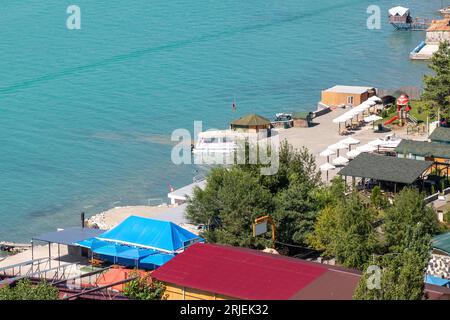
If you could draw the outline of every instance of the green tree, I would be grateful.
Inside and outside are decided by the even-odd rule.
[[[16,285],[12,287],[6,286],[0,288],[0,300],[57,300],[59,292],[58,289],[52,286],[46,282],[42,281],[37,284],[33,284],[29,279],[24,279],[19,281]]]
[[[408,227],[404,238],[398,246],[399,252],[391,252],[379,257],[373,257],[370,264],[372,266],[377,266],[381,268],[381,276],[379,280],[379,287],[369,286],[374,284],[373,278],[375,275],[366,271],[360,280],[354,295],[354,299],[363,300],[420,300],[423,296],[425,271],[429,260],[430,252],[430,235],[425,233],[422,225],[412,227]]]
[[[164,294],[165,290],[165,285],[161,282],[155,279],[151,279],[149,274],[141,276],[137,273],[131,273],[130,276],[138,276],[137,278],[125,284],[123,294],[128,297],[135,300],[164,300],[165,298]]]
[[[193,196],[189,201],[187,211],[188,218],[192,221],[210,226],[202,235],[209,241],[233,245],[259,248],[271,244],[266,237],[253,238],[252,233],[252,225],[256,217],[269,214],[275,221],[277,228],[277,240],[286,243],[304,245],[307,233],[311,232],[322,201],[319,196],[321,184],[320,175],[315,166],[315,158],[304,148],[296,150],[285,141],[280,145],[278,171],[272,175],[261,175],[260,171],[261,165],[245,164],[233,166],[230,170],[216,168],[211,171],[207,178],[207,185],[204,191],[196,189]]]
[[[353,193],[343,201],[340,201],[338,205],[329,206],[322,210],[314,227],[314,232],[307,238],[310,245],[319,250],[324,250],[324,256],[335,257],[338,262],[347,267],[362,269],[369,260],[372,253],[378,251],[378,239],[373,225],[376,215],[374,211],[363,202],[360,196],[356,193]]]
[[[250,173],[235,167],[229,170],[222,168],[215,168],[209,174],[205,191],[198,188],[194,191],[193,199],[189,199],[187,210],[188,219],[194,222],[203,224],[209,227],[202,235],[210,242],[215,242],[237,246],[241,246],[258,248],[270,245],[269,240],[263,237],[254,238],[252,234],[252,224],[256,218],[273,212],[273,205],[271,193],[264,187],[260,184],[259,180]]]
[[[371,203],[374,207],[378,209],[382,209],[387,208],[389,203],[388,202],[387,197],[381,193],[381,189],[379,186],[375,186],[372,190],[371,197]]]
[[[440,107],[442,112],[449,113],[450,109],[450,47],[448,42],[442,42],[439,47],[439,49],[433,56],[429,67],[434,71],[434,75],[425,75],[423,80],[424,84],[424,92],[421,98],[426,101],[428,107],[434,110],[438,107]]]
[[[386,243],[386,247],[391,251],[398,251],[398,245],[406,235],[409,228],[420,225],[420,230],[422,230],[424,235],[432,235],[439,230],[439,225],[435,214],[432,208],[428,207],[423,200],[425,196],[414,188],[405,188],[395,196],[393,205],[386,210],[385,219],[383,227],[384,236]]]

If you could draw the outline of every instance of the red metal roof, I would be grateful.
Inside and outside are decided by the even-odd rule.
[[[266,299],[279,300],[294,298],[304,289],[330,270],[327,266],[302,260],[289,258],[277,255],[262,253],[258,251],[219,245],[197,243],[152,273],[152,277],[165,282],[241,299],[247,299],[262,300]],[[359,277],[352,274],[356,284]],[[349,294],[351,299],[353,288]],[[320,290],[324,290],[322,285]]]

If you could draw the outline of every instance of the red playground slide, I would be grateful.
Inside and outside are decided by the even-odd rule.
[[[383,123],[386,125],[391,123],[399,118],[399,116],[396,116],[390,119]]]

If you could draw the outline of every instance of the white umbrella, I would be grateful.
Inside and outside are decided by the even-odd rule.
[[[354,108],[354,109],[351,110],[345,113],[345,115],[352,116],[352,117],[360,114],[363,111]]]
[[[376,139],[371,141],[368,144],[368,145],[376,147],[384,144],[386,142],[379,139]]]
[[[375,151],[376,149],[377,151],[377,148],[368,144],[361,146],[356,148],[356,150],[362,153],[371,152]]]
[[[367,100],[362,103],[364,104],[368,104],[366,105],[372,106],[376,105],[376,102],[372,100]]]
[[[383,118],[377,115],[371,115],[369,116],[364,118],[364,121],[367,122],[373,122],[383,119]]]
[[[318,155],[325,157],[327,157],[327,161],[329,161],[329,156],[334,155],[336,152],[332,150],[328,149],[327,149],[323,151]]]
[[[319,167],[321,171],[326,171],[326,181],[328,182],[329,175],[328,172],[330,170],[334,170],[336,167],[328,162],[324,164]]]
[[[344,113],[344,114],[332,120],[333,123],[343,123],[353,118],[351,117],[353,116],[350,116],[346,113]]]
[[[347,152],[346,155],[349,159],[353,159],[357,157],[361,152],[357,150],[354,150]]]
[[[360,141],[354,138],[350,137],[346,138],[338,142],[346,145],[352,145],[361,143],[360,142]]]
[[[369,100],[377,102],[382,102],[382,99],[380,97],[376,96],[373,96],[369,98]]]
[[[342,156],[341,156],[337,157],[337,158],[333,160],[333,164],[336,165],[344,165],[348,163],[349,161],[348,159]]]
[[[345,149],[349,147],[345,144],[339,142],[329,146],[328,149],[335,151],[337,151],[337,155],[339,156],[339,149]]]
[[[328,149],[327,149],[323,151],[318,155],[325,157],[329,157],[330,155],[334,155],[336,152],[332,150]]]
[[[344,149],[347,148],[347,145],[343,143],[339,142],[334,144],[333,144],[329,146],[328,145],[328,149],[333,150],[331,151],[336,151],[340,149]]]
[[[321,171],[325,171],[334,170],[336,167],[333,165],[327,162],[327,163],[324,164],[319,167]]]

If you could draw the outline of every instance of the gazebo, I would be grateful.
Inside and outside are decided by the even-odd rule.
[[[338,174],[344,177],[352,177],[352,184],[354,187],[356,178],[361,178],[364,184],[366,179],[369,179],[378,184],[387,187],[393,188],[394,193],[397,192],[398,186],[412,185],[423,179],[429,169],[434,163],[430,161],[424,161],[400,158],[367,153],[361,153],[345,167],[341,170]]]
[[[232,130],[240,132],[251,133],[263,133],[268,135],[266,136],[270,136],[271,123],[269,119],[256,114],[249,114],[238,119],[231,122],[230,126]]]

